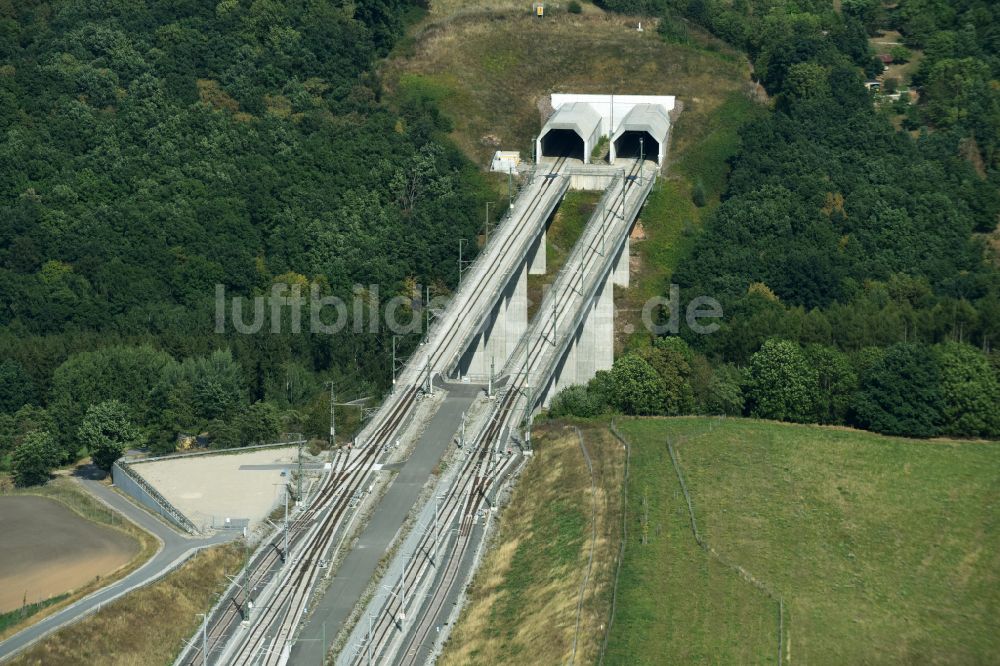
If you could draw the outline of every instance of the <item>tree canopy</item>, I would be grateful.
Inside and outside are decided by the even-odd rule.
[[[346,328],[336,336],[314,332],[247,335],[215,331],[215,289],[222,286],[228,298],[262,296],[276,283],[314,285],[321,296],[353,297],[355,284],[384,298],[413,295],[414,285],[434,285],[444,292],[457,281],[455,238],[475,235],[488,188],[480,174],[445,137],[449,123],[420,95],[393,111],[384,104],[373,64],[386,55],[424,4],[416,0],[359,0],[349,3],[308,0],[226,0],[216,3],[116,0],[0,3],[0,273],[0,413],[12,415],[28,403],[50,411],[58,427],[52,434],[65,462],[82,452],[78,436],[88,408],[113,399],[124,405],[145,443],[171,451],[178,433],[208,435],[228,444],[271,438],[285,427],[281,410],[304,410],[296,426],[321,435],[329,406],[317,403],[323,380],[335,379],[346,390],[378,392],[389,381],[388,336]],[[416,343],[415,337],[401,342],[403,352]]]

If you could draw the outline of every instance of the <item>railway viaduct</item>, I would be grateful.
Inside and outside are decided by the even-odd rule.
[[[520,197],[514,215],[528,215],[531,219],[514,238],[506,234],[500,242],[512,244],[495,250],[508,256],[487,298],[488,310],[481,310],[471,321],[473,335],[464,337],[461,356],[451,359],[442,370],[447,376],[484,383],[523,367],[528,328],[527,275],[545,273],[545,231],[557,202],[534,194],[532,188],[562,197],[567,189],[605,190],[606,194],[587,228],[600,235],[581,240],[563,272],[577,284],[599,272],[605,281],[583,303],[570,297],[577,293],[549,292],[532,327],[537,336],[548,316],[552,327],[561,314],[576,327],[565,340],[560,339],[558,362],[538,378],[540,403],[547,405],[553,394],[569,385],[587,382],[598,370],[610,369],[614,357],[613,286],[629,286],[629,233],[645,197],[626,196],[627,186],[638,179],[640,185],[648,179],[641,167],[648,162],[658,167],[663,164],[670,127],[669,113],[674,107],[674,97],[555,94],[550,97],[554,110],[536,140],[536,154],[543,173],[534,172],[530,186]],[[602,137],[608,141],[608,166],[589,166],[590,158]],[[589,244],[599,244],[600,266],[583,260],[591,256],[582,250]],[[523,358],[512,364],[511,360],[517,352]],[[478,267],[495,265],[483,260]]]
[[[396,377],[393,390],[357,437],[355,449],[339,452],[317,492],[296,515],[283,548],[278,533],[260,548],[209,616],[177,664],[322,664],[337,634],[344,629],[338,663],[423,664],[444,636],[431,630],[443,623],[474,566],[474,555],[484,533],[478,517],[502,482],[530,452],[530,417],[566,385],[584,382],[614,362],[614,287],[628,285],[629,234],[662,165],[666,149],[673,98],[584,95],[552,96],[554,111],[537,139],[536,164],[510,209],[474,262],[462,275],[460,287],[425,333],[424,340]],[[560,200],[571,187],[605,192],[566,262],[554,278],[532,320],[528,320],[527,275],[545,273],[545,230]],[[392,446],[404,432],[425,396],[436,388],[448,394],[359,531],[349,542],[356,507],[349,500],[371,484]],[[492,396],[486,417],[469,439],[461,466],[438,478],[435,506],[419,501],[420,489],[453,436],[462,426],[471,397],[489,386]],[[366,593],[380,563],[398,577],[391,592]],[[411,510],[433,514],[433,529],[407,532],[406,519]],[[608,163],[589,163],[603,136],[608,142]],[[350,623],[363,599],[369,622]]]

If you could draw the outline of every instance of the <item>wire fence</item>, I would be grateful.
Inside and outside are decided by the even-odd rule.
[[[572,646],[572,654],[570,660],[570,666],[575,662],[577,650],[581,619],[585,594],[589,582],[592,569],[597,539],[597,499],[596,480],[591,459],[579,427],[574,426],[582,454],[590,476],[591,482],[592,516],[591,520],[592,528],[591,544],[587,567],[580,588],[576,616],[576,624]]]
[[[609,617],[607,622],[598,663],[603,664],[610,634],[616,611],[618,586],[625,546],[628,535],[627,523],[628,491],[630,459],[631,448],[628,442],[617,429],[616,423],[613,418],[610,427],[610,433],[625,447],[626,455],[622,488],[622,536],[615,564],[615,572],[612,585],[612,600]]]
[[[670,458],[688,508],[691,529],[696,542],[700,548],[726,567],[735,572],[742,578],[774,601],[777,607],[778,622],[777,639],[777,664],[781,666],[783,658],[784,606],[783,600],[778,594],[743,567],[730,562],[703,539],[698,528],[692,500],[671,440],[668,435],[666,442]]]
[[[144,463],[214,455],[214,456],[238,454],[258,450],[289,447],[305,444],[306,440],[298,433],[288,433],[289,437],[277,442],[251,445],[239,447],[170,453],[158,456],[146,456],[124,457],[120,459],[130,465],[142,464]]]
[[[777,609],[777,664],[781,666],[784,659],[784,605],[783,598],[745,569],[726,560],[723,556],[704,540],[698,528],[692,500],[672,442],[667,438],[667,445],[669,456],[687,506],[691,531],[699,547],[717,561],[737,574],[775,602]],[[617,593],[625,546],[628,540],[628,491],[631,451],[631,447],[628,441],[618,429],[616,422],[613,418],[608,430],[625,447],[626,457],[622,493],[622,537],[615,566],[615,573],[612,585],[612,598],[610,610],[598,663],[604,664],[607,647],[617,608]]]
[[[147,508],[161,516],[182,530],[195,535],[200,533],[197,527],[179,510],[148,482],[124,459],[120,459],[112,465],[112,479],[115,486]]]

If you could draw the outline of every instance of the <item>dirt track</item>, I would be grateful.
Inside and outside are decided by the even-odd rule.
[[[0,613],[16,609],[25,601],[32,603],[78,588],[99,576],[105,576],[127,563],[138,553],[139,544],[127,535],[112,529],[89,522],[54,500],[35,496],[0,496],[0,609]]]

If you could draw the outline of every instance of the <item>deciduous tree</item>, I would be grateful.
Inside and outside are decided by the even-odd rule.
[[[15,450],[13,454],[12,466],[15,483],[22,487],[42,484],[46,482],[52,469],[58,464],[60,457],[60,451],[54,439],[47,431],[36,431],[28,434]]]
[[[131,446],[137,445],[140,438],[140,433],[133,423],[126,405],[116,400],[109,400],[94,405],[89,408],[78,431],[79,440],[87,449],[95,465],[105,471],[109,471],[114,462]]]

